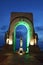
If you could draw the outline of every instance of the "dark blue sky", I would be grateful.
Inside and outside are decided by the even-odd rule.
[[[35,30],[38,34],[39,38],[39,39],[43,40],[43,0],[0,0],[0,41],[1,39],[1,34],[3,38],[3,36],[8,29],[8,28],[10,21],[10,13],[13,12],[32,12],[33,14],[33,19]]]

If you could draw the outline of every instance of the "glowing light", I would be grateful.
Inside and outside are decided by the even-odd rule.
[[[33,28],[31,22],[29,20],[29,23],[24,22],[26,21],[21,20],[14,25],[14,44],[13,42],[14,47],[14,51],[15,51],[15,47],[16,39],[16,27],[20,25],[24,25],[27,29],[27,47],[26,45],[27,49],[29,46],[30,40],[32,36],[33,32]],[[28,48],[26,52],[30,51],[28,50]]]
[[[8,38],[7,37],[6,42],[7,44],[12,45],[12,40]]]
[[[20,47],[22,47],[23,43],[23,42],[20,38]]]
[[[29,48],[28,47],[26,53],[30,52],[29,51]]]
[[[34,45],[35,41],[34,43],[34,39],[31,39],[30,44],[30,45]]]
[[[6,42],[8,45],[9,40],[7,37]]]
[[[19,48],[18,54],[21,55],[23,55],[23,48]]]
[[[12,45],[12,41],[13,40],[9,39],[9,45]]]

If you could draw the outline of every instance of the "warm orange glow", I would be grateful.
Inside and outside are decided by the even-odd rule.
[[[12,45],[12,41],[13,40],[9,39],[9,45]]]
[[[7,37],[6,42],[7,44],[12,45],[12,40],[8,38]]]
[[[8,44],[9,40],[8,37],[6,40],[6,44]]]
[[[19,48],[18,54],[21,55],[23,55],[23,48]],[[19,52],[22,51],[22,53]]]
[[[34,45],[34,39],[31,39],[30,44],[30,45]]]

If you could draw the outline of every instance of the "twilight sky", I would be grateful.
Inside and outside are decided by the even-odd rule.
[[[4,39],[4,35],[5,33],[8,29],[10,21],[10,13],[13,12],[32,12],[33,14],[33,19],[35,31],[37,32],[39,39],[41,39],[42,42],[43,40],[43,0],[0,0],[0,44],[2,45],[2,41],[1,40]]]

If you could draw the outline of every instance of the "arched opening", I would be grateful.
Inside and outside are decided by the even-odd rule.
[[[26,51],[26,47],[27,39],[27,29],[24,25],[20,25],[16,27],[16,32],[15,30],[16,34],[16,44],[14,45],[16,45],[15,49],[19,50],[20,46],[24,49],[22,50]],[[20,42],[20,39],[22,39],[22,47],[20,43]]]
[[[15,52],[17,48],[18,50],[20,46],[20,42],[19,44],[20,40],[20,37],[22,37],[23,41],[23,48],[26,52],[27,54],[29,51],[29,46],[30,40],[33,34],[33,28],[31,22],[27,23],[26,21],[21,20],[14,25],[14,29],[13,42],[13,47]],[[24,39],[23,40],[23,38],[24,38]],[[17,45],[17,43],[18,43],[18,44]]]

